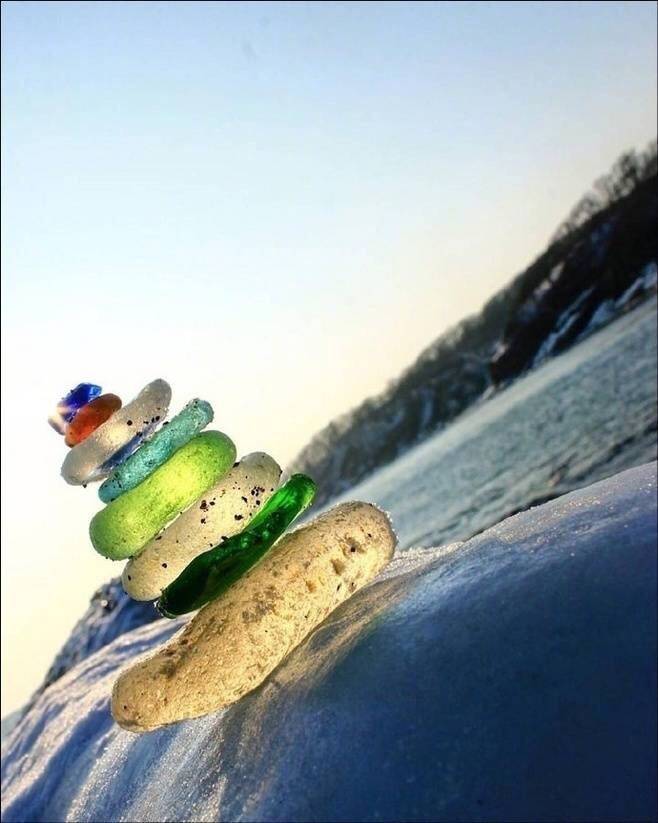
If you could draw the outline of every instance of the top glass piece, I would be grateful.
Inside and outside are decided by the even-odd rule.
[[[60,434],[64,435],[66,428],[66,424],[73,420],[78,410],[88,403],[88,402],[101,394],[102,389],[100,385],[89,383],[79,383],[76,387],[69,391],[58,403],[55,411],[48,419],[49,424]]]

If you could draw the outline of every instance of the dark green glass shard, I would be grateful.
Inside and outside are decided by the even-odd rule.
[[[158,610],[163,616],[171,618],[196,610],[220,595],[260,559],[295,519],[311,504],[316,492],[316,485],[311,478],[303,474],[295,474],[279,489],[273,494],[264,507],[250,522],[244,530],[219,545],[195,558],[171,584],[164,589],[156,605]]]

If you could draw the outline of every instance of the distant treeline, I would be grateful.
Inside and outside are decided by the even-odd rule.
[[[456,418],[494,385],[515,378],[541,358],[556,354],[599,325],[633,303],[620,300],[638,285],[636,299],[645,292],[646,266],[655,264],[658,254],[655,226],[658,218],[658,192],[656,186],[656,141],[643,152],[626,151],[573,209],[542,254],[487,302],[479,314],[465,319],[430,344],[410,367],[389,383],[385,390],[332,422],[312,438],[291,465],[289,470],[309,472],[319,484],[318,505],[337,495]]]
[[[562,224],[558,228],[551,239],[551,244],[562,240],[589,221],[592,217],[633,192],[640,183],[657,175],[657,165],[658,143],[654,140],[649,143],[644,151],[629,150],[621,155],[613,165],[610,171],[598,179],[590,190],[578,201]]]

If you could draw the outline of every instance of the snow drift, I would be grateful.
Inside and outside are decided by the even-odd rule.
[[[384,574],[342,606],[295,651],[258,690],[223,712],[141,736],[120,730],[109,715],[109,691],[119,669],[170,636],[182,623],[160,620],[125,633],[72,668],[40,695],[2,746],[3,821],[329,820],[432,819],[471,820],[645,819],[656,814],[656,464],[648,464],[513,517],[465,543],[437,549],[411,550],[398,557]]]

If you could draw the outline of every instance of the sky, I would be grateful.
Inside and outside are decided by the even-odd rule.
[[[37,685],[97,586],[121,570],[95,553],[88,540],[88,520],[101,505],[93,488],[68,487],[58,473],[67,448],[45,421],[60,396],[81,380],[96,381],[128,402],[147,381],[163,376],[173,385],[173,412],[198,395],[214,404],[216,426],[232,436],[240,453],[266,449],[284,465],[331,419],[379,390],[440,333],[473,311],[538,255],[571,206],[625,148],[644,147],[656,132],[656,7],[654,3],[269,3],[3,2],[2,7],[2,715],[22,705]]]

